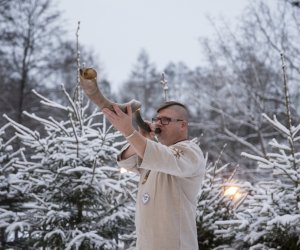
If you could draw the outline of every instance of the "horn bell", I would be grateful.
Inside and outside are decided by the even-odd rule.
[[[132,112],[134,112],[141,107],[141,103],[139,101],[135,100],[134,99],[127,103],[121,104],[113,102],[106,98],[101,92],[97,84],[97,73],[95,69],[91,68],[81,68],[79,72],[80,72],[80,84],[85,93],[101,110],[104,108],[108,108],[113,111],[113,105],[118,105],[120,109],[124,112],[127,112],[126,107],[129,103],[130,106],[131,104]]]

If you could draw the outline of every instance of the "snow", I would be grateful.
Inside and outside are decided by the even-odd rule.
[[[24,112],[28,119],[32,119],[43,127],[46,134],[17,123],[6,116],[9,125],[16,130],[16,135],[6,143],[0,137],[0,171],[6,175],[0,175],[0,199],[12,199],[12,203],[0,208],[0,226],[11,236],[16,231],[26,238],[29,233],[34,236],[36,245],[47,242],[49,248],[78,249],[83,247],[111,249],[116,248],[115,234],[121,239],[128,240],[132,246],[136,239],[134,228],[134,216],[138,177],[131,174],[121,174],[116,165],[116,157],[126,142],[121,134],[108,125],[102,113],[98,111],[89,112],[87,106],[83,107],[80,100],[74,100],[67,94],[68,104],[65,106],[50,100],[35,92],[38,97],[49,107],[70,112],[61,120],[57,120],[53,117],[46,118]],[[237,141],[247,146],[254,154],[244,152],[240,155],[252,160],[259,170],[263,168],[268,171],[268,181],[261,181],[252,184],[235,179],[235,170],[227,179],[223,175],[231,163],[218,164],[219,162],[207,164],[206,176],[198,196],[197,205],[197,225],[204,242],[228,240],[238,249],[245,245],[252,249],[269,249],[262,242],[275,232],[278,227],[285,229],[291,226],[300,236],[300,204],[299,200],[300,180],[300,152],[291,153],[292,146],[299,138],[300,125],[291,128],[291,132],[274,116],[272,120],[265,113],[263,117],[282,135],[270,140],[271,150],[264,155],[255,146],[228,130],[224,131]],[[233,186],[239,188],[243,198],[236,200],[224,194],[224,188]],[[9,144],[18,138],[23,145],[16,149]],[[231,249],[227,243],[221,249]],[[5,133],[0,128],[0,136]],[[55,246],[55,242],[61,242],[59,246]],[[209,239],[209,234],[214,239]],[[284,231],[287,235],[290,231]]]
[[[273,224],[286,226],[291,225],[299,225],[300,221],[300,214],[293,214],[295,215],[288,214],[284,214],[286,215],[278,216],[277,216],[266,224],[271,225],[275,225]]]

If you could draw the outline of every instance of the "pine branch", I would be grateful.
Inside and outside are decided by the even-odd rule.
[[[254,146],[250,143],[249,143],[242,138],[236,135],[227,129],[225,127],[225,133],[227,134],[243,145],[248,147],[249,148],[254,152],[260,156],[263,156],[263,154]]]
[[[285,99],[286,111],[288,118],[288,123],[289,135],[290,139],[288,140],[291,148],[291,152],[293,159],[292,161],[294,170],[297,170],[297,166],[295,156],[295,147],[293,139],[292,124],[290,108],[289,97],[287,80],[286,69],[284,57],[284,55],[285,54],[281,53],[281,57],[283,74],[284,85]]]
[[[79,140],[77,135],[76,128],[74,124],[74,122],[71,115],[69,117],[70,119],[73,131],[76,141],[76,146],[77,144],[76,149],[76,153],[78,159],[79,157]]]
[[[67,97],[68,100],[71,105],[74,112],[78,121],[80,120],[80,118],[76,105],[73,100],[70,96],[68,92],[66,90],[64,85],[62,85],[63,92],[64,92]]]
[[[62,131],[67,135],[65,136],[70,136],[69,132],[58,122],[52,117],[50,115],[49,119],[55,124],[56,124],[57,127],[61,129],[61,131]]]
[[[97,156],[96,156],[93,163],[93,170],[92,174],[91,185],[92,185],[94,179],[96,166],[97,160],[98,159]]]
[[[77,81],[74,96],[74,100],[80,100],[80,58],[79,41],[79,35],[80,25],[80,21],[78,21],[78,24],[76,34],[76,57],[77,73],[76,71]]]
[[[47,106],[56,108],[69,112],[73,112],[71,108],[70,107],[66,107],[50,100],[47,98],[41,95],[36,91],[34,90],[32,90],[33,93],[41,99],[42,99],[41,103]]]

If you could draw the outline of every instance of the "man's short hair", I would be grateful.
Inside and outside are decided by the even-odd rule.
[[[165,109],[171,106],[175,106],[174,105],[183,107],[187,112],[188,114],[188,110],[187,107],[183,104],[179,102],[175,101],[168,101],[166,102],[165,102],[159,106],[158,110],[157,108],[157,113],[164,109]]]

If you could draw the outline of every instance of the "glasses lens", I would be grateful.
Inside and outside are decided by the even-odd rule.
[[[155,117],[157,118],[152,118],[152,122],[154,123],[155,122],[159,122],[159,120],[161,124],[164,125],[168,125],[172,119],[167,117]]]
[[[168,125],[171,119],[167,117],[162,117],[161,119],[161,123],[164,125]]]

